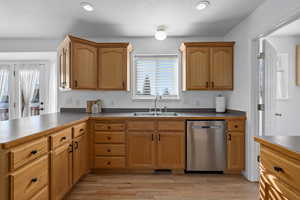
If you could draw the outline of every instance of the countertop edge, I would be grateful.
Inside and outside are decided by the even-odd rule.
[[[38,138],[49,135],[56,131],[66,128],[85,121],[92,120],[122,120],[130,118],[131,119],[137,119],[144,120],[151,119],[155,118],[165,120],[211,120],[209,119],[216,120],[246,120],[246,116],[176,116],[168,117],[170,116],[155,117],[151,116],[147,117],[129,116],[84,116],[79,119],[62,125],[61,125],[38,132],[32,133],[29,135],[11,140],[11,141],[0,143],[0,148],[3,149],[7,149],[12,148],[14,147]]]
[[[257,136],[256,137],[255,135],[254,140],[257,142],[270,148],[280,152],[298,160],[300,160],[300,153],[292,150],[279,144],[276,144],[267,140],[263,138],[261,138]]]

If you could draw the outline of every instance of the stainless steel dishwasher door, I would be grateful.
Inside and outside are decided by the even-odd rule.
[[[226,144],[225,125],[225,121],[188,121],[187,124],[187,171],[224,171],[226,168]]]

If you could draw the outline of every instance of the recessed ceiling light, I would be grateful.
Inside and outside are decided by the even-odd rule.
[[[209,6],[210,5],[209,1],[201,1],[197,4],[196,9],[199,10],[203,10]]]
[[[166,30],[166,27],[162,25],[158,27],[155,34],[155,38],[158,40],[165,40],[167,38],[167,34],[165,28]]]
[[[90,12],[94,10],[94,9],[93,5],[87,2],[81,2],[80,5],[83,9]]]

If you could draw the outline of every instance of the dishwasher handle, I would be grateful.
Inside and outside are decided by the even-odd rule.
[[[195,129],[221,129],[224,127],[222,126],[213,125],[209,126],[201,126],[197,125],[199,126],[195,125],[190,128]]]

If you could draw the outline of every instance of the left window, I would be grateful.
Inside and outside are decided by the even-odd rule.
[[[134,80],[133,87],[134,85],[133,96],[134,99],[151,99],[157,96],[163,96],[164,99],[179,99],[178,78],[179,77],[178,70],[178,55],[135,55],[134,58]]]

